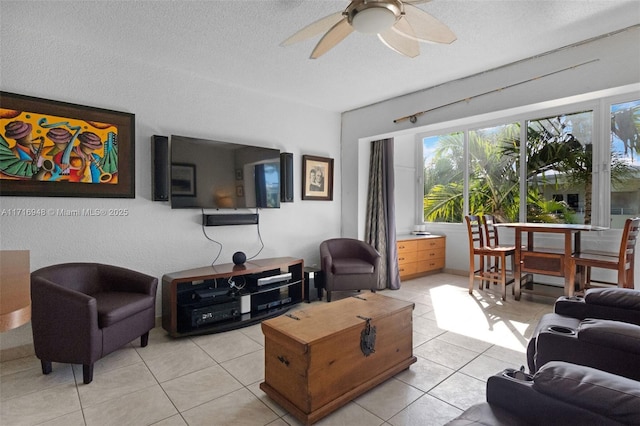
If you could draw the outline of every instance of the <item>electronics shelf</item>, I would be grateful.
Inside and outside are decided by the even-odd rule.
[[[304,269],[303,260],[290,257],[263,259],[249,261],[242,265],[224,264],[168,273],[162,277],[162,326],[173,337],[221,332],[247,326],[284,313],[291,307],[304,299]]]

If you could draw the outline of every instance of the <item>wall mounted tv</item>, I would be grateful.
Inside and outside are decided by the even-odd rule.
[[[254,208],[280,208],[280,151],[276,149],[173,135],[170,138],[170,166],[171,208],[196,208],[229,209]]]

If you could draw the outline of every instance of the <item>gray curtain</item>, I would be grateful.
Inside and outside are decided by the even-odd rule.
[[[365,241],[377,249],[381,256],[377,289],[387,288],[400,289],[400,280],[399,276],[396,237],[396,226],[394,200],[394,156],[393,139],[386,139],[371,142],[371,152],[365,230]]]

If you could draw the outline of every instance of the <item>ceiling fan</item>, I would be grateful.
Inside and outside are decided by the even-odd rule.
[[[420,52],[418,42],[431,42],[449,44],[456,40],[455,34],[443,23],[414,5],[427,2],[430,0],[352,0],[344,11],[331,14],[312,23],[285,40],[281,45],[285,46],[308,39],[324,32],[323,36],[315,47],[310,58],[315,59],[326,53],[344,39],[355,30],[363,33],[376,34],[383,44],[400,54],[410,57],[417,57]]]

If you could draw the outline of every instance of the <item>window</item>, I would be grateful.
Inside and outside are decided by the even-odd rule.
[[[626,218],[640,216],[640,99],[635,101],[615,104],[610,106],[611,125],[610,129],[611,145],[610,173],[611,177],[611,228],[623,228]]]
[[[458,223],[462,221],[464,201],[464,182],[465,164],[463,150],[463,133],[457,132],[448,134],[434,136],[423,139],[423,160],[424,180],[423,215],[425,222],[451,222]]]
[[[569,111],[544,115],[533,112],[530,116],[503,122],[508,123],[481,127],[471,123],[466,127],[424,136],[421,140],[424,178],[422,218],[426,222],[443,222],[460,223],[467,212],[495,214],[502,221],[514,221],[608,224],[610,215],[610,227],[621,228],[626,218],[638,216],[640,212],[640,100],[610,105],[610,125],[607,111],[609,103],[592,101],[588,108],[565,107]],[[598,127],[606,132],[611,127],[611,149],[594,139]],[[601,199],[599,193],[608,192],[610,187],[610,201]],[[595,117],[602,117],[602,123],[596,123]],[[608,167],[597,165],[610,162]],[[524,147],[519,141],[524,138]]]
[[[536,119],[527,121],[526,165],[527,189],[527,222],[581,223],[591,223],[592,154],[593,115],[592,111],[582,112]],[[579,194],[573,201],[573,207],[565,200],[564,193]],[[584,199],[584,204],[575,201]]]
[[[475,214],[489,213],[495,215],[497,220],[501,222],[518,222],[520,201],[518,160],[519,156],[520,123],[513,123],[469,131],[469,210]]]

